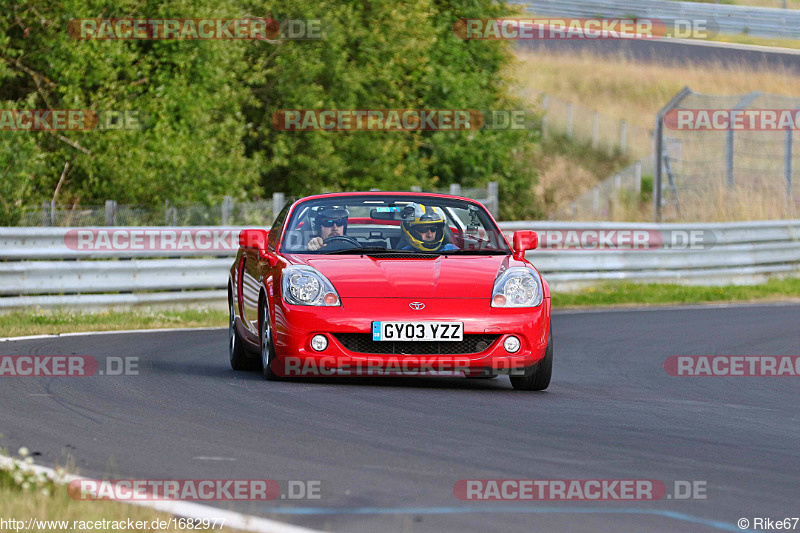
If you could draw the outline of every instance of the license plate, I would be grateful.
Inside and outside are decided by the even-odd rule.
[[[372,335],[373,341],[463,341],[463,323],[459,322],[382,322],[374,321],[372,325]]]

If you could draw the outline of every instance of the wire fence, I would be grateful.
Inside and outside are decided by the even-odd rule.
[[[652,131],[618,118],[606,115],[588,107],[561,99],[546,93],[538,93],[538,100],[542,113],[542,125],[543,135],[553,134],[565,136],[570,139],[587,145],[610,154],[619,153],[638,159],[652,153]]]
[[[615,134],[600,114],[560,100],[543,97],[547,126],[578,140],[627,152],[635,157],[635,162],[574,199],[569,206],[552,214],[550,218],[560,220],[637,220],[676,221],[681,220],[710,221],[782,219],[796,218],[800,211],[800,190],[797,185],[800,173],[800,99],[756,92],[743,95],[704,95],[685,87],[655,116],[655,133],[631,130],[627,138],[638,142],[633,149],[621,134],[614,148]]]
[[[174,205],[167,202],[162,206],[119,205],[115,200],[107,200],[104,205],[57,205],[52,202],[44,202],[41,206],[24,208],[17,226],[30,227],[43,226],[64,227],[111,226],[215,226],[270,226],[288,199],[284,193],[275,192],[271,200],[261,200],[235,203],[232,197],[225,197],[222,203],[210,205],[206,204]],[[485,188],[462,188],[460,184],[452,184],[447,188],[434,189],[426,192],[433,192],[458,195],[480,201],[496,218],[499,209],[498,182],[490,182]],[[423,192],[420,187],[412,187],[412,191]]]
[[[552,219],[559,220],[606,220],[611,221],[644,220],[650,217],[650,203],[652,195],[653,179],[653,159],[652,155],[630,165],[614,175],[602,181],[596,186],[574,199],[567,209],[562,209],[553,214]]]
[[[800,174],[800,134],[797,130],[800,125],[800,98],[757,93],[724,96],[699,94],[686,87],[657,115],[656,154],[654,204],[656,220],[687,219],[738,219],[793,218],[798,212],[800,193],[796,184]]]
[[[25,208],[18,224],[24,226],[82,227],[87,226],[196,226],[219,225],[270,225],[274,219],[275,201],[234,202],[229,196],[221,204],[215,205],[197,204],[174,206],[167,203],[162,207],[137,206],[133,205],[118,205],[116,201],[108,200],[105,205],[75,206],[56,205],[46,202],[39,208]]]

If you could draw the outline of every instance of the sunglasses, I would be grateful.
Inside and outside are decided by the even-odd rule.
[[[342,227],[347,223],[347,218],[340,218],[338,219],[326,219],[321,221],[320,224],[325,227],[333,227],[334,225]]]
[[[420,233],[433,232],[437,232],[440,228],[442,226],[434,224],[429,224],[431,225],[417,225],[414,229]]]

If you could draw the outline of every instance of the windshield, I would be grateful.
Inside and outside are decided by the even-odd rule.
[[[511,254],[510,250],[502,234],[481,204],[464,200],[410,194],[406,196],[346,196],[302,201],[293,211],[282,240],[281,251],[292,253],[337,254],[361,253],[378,254]]]

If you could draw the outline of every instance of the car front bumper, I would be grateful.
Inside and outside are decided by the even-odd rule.
[[[273,308],[273,338],[275,350],[273,369],[278,375],[290,377],[344,375],[416,375],[422,373],[479,375],[509,373],[533,366],[544,358],[550,331],[550,299],[546,297],[540,306],[533,308],[491,308],[486,298],[426,298],[424,310],[414,311],[408,305],[415,300],[407,298],[342,298],[341,307],[296,306],[287,304],[278,298]],[[372,321],[409,321],[464,322],[464,341],[423,341],[409,342],[371,341]],[[503,342],[512,334],[520,340],[520,349],[514,353],[507,352]],[[321,351],[312,349],[311,340],[317,334],[327,338],[327,347]]]

